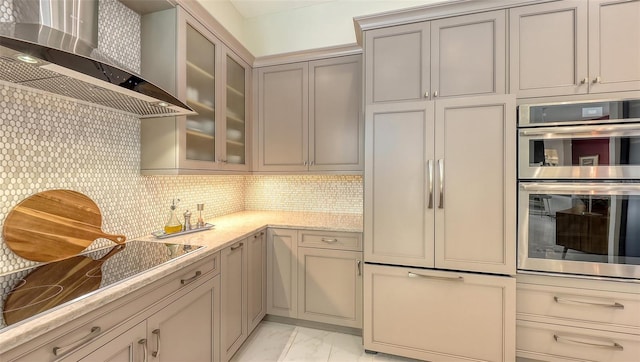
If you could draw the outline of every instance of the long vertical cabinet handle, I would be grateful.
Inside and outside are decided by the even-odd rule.
[[[147,362],[148,360],[148,354],[147,343],[147,339],[140,339],[138,342],[139,345],[142,345],[143,349],[143,362]]]
[[[440,190],[439,197],[439,204],[438,208],[443,209],[444,207],[444,159],[439,159],[438,161],[439,177],[439,186]]]
[[[362,264],[361,260],[356,260],[356,264],[358,273],[358,276],[361,276],[362,274],[361,264]]]
[[[152,353],[153,358],[154,357],[158,357],[160,354],[161,346],[160,329],[156,329],[152,331],[152,334],[156,335],[157,343],[157,350]]]
[[[427,206],[429,209],[433,209],[433,187],[434,179],[433,160],[428,160],[427,165],[427,173],[428,173],[427,177],[429,185],[428,186],[429,193],[428,194],[428,199]]]

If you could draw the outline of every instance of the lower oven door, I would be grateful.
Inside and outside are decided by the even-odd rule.
[[[636,279],[640,278],[640,183],[561,183],[553,182],[543,183],[520,182],[519,189],[518,242],[518,269],[524,270]]]

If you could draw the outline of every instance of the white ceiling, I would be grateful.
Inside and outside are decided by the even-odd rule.
[[[290,10],[303,7],[311,6],[334,1],[337,0],[229,0],[231,3],[244,18],[251,18],[274,13]]]

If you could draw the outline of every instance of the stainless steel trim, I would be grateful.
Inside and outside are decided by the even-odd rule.
[[[184,285],[192,282],[202,275],[202,272],[199,270],[198,270],[193,277],[186,279],[181,279],[181,284]]]
[[[443,209],[444,207],[444,159],[439,159],[438,161],[439,175],[439,186],[440,190],[439,195],[439,204],[438,208]]]
[[[91,340],[95,338],[101,334],[101,329],[98,325],[91,328],[90,333],[83,337],[64,346],[60,347],[53,347],[53,353],[55,356],[59,356],[78,346]]]
[[[564,194],[568,193],[577,194],[584,194],[625,195],[636,195],[640,194],[640,183],[583,183],[553,182],[522,182],[518,185],[520,190],[525,191],[534,192],[532,191],[543,192],[549,194]]]
[[[147,339],[140,339],[137,343],[143,346],[143,362],[147,362],[148,360],[148,352]]]
[[[241,242],[234,246],[231,246],[230,250],[233,251],[237,250],[238,249],[243,247],[243,243]]]
[[[433,193],[434,189],[433,185],[434,181],[434,177],[433,160],[428,160],[427,165],[427,170],[428,174],[427,178],[429,183],[428,188],[429,192],[428,193],[428,200],[427,205],[428,209],[433,209]]]
[[[557,127],[545,127],[521,129],[519,133],[520,136],[545,136],[541,139],[546,139],[567,138],[568,135],[576,137],[587,138],[600,138],[603,136],[611,136],[615,137],[624,136],[631,136],[640,135],[640,126],[636,123],[631,123],[627,124],[612,124],[588,125]],[[640,119],[632,119],[638,122],[640,122]]]
[[[440,280],[448,281],[452,281],[463,282],[464,280],[465,279],[461,276],[457,276],[449,277],[443,276],[427,275],[419,274],[412,272],[408,272],[408,277],[412,277],[413,278],[417,277],[424,278]]]
[[[613,341],[602,343],[596,343],[583,341],[573,338],[556,334],[553,335],[555,341],[559,343],[564,343],[590,347],[600,348],[617,350],[621,351],[624,350],[623,346]]]
[[[160,354],[161,346],[160,329],[156,329],[152,331],[152,334],[156,335],[157,343],[157,350],[151,353],[153,357],[158,357]]]
[[[554,296],[554,301],[559,304],[573,304],[590,306],[599,307],[619,309],[624,309],[624,305],[617,302],[606,302],[590,301],[582,300],[566,297]]]

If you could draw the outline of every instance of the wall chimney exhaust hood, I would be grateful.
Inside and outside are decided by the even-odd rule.
[[[97,50],[98,0],[13,0],[15,23],[0,23],[0,80],[22,85],[135,114],[142,118],[191,114],[196,113],[177,98],[149,82],[117,65]]]

